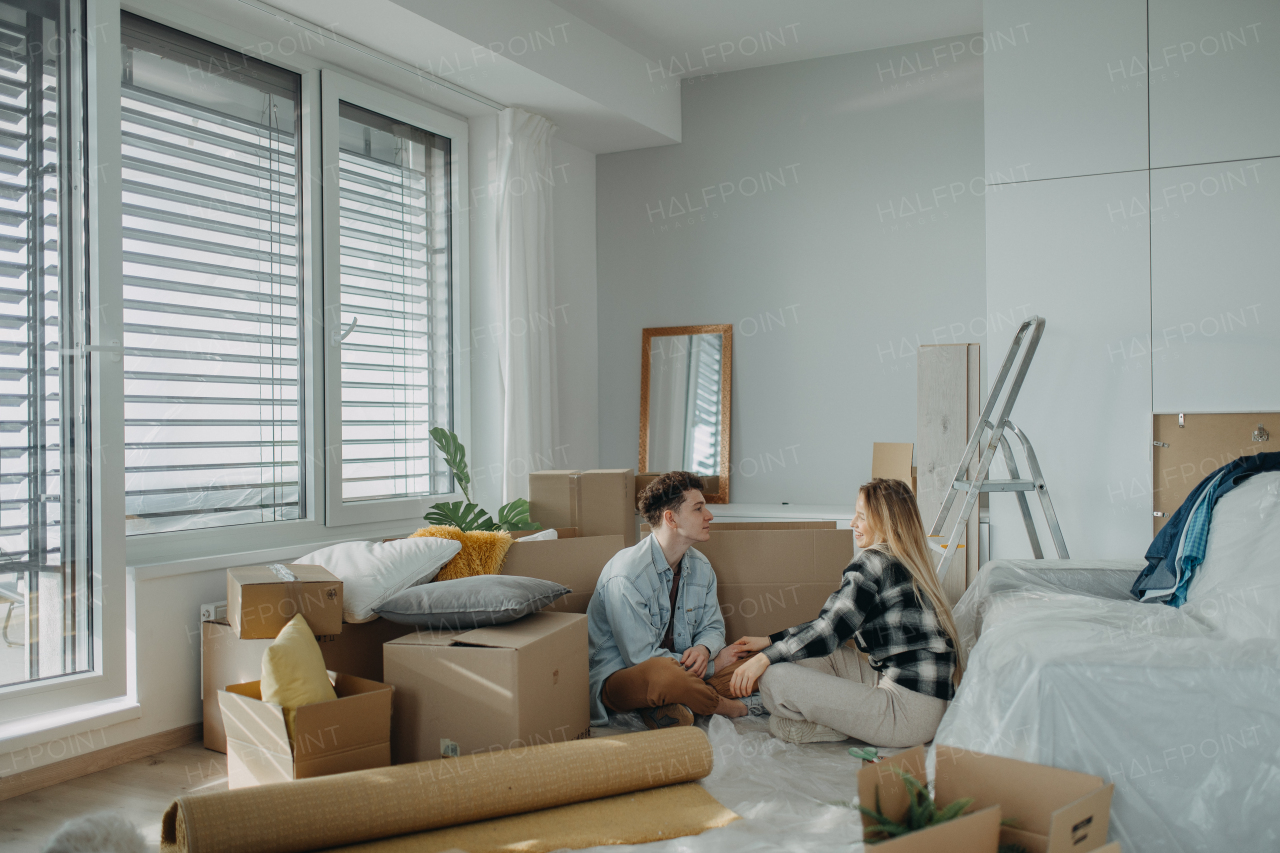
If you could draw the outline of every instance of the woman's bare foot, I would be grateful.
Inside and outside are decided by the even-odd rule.
[[[733,718],[744,716],[749,713],[747,706],[741,701],[734,699],[729,699],[722,696],[719,700],[719,704],[714,713],[728,717]]]

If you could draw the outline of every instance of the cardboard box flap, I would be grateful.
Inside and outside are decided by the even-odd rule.
[[[1098,776],[967,751],[941,744],[936,747],[936,790],[939,801],[950,802],[963,797],[973,798],[977,808],[1000,803],[1006,819],[1014,820],[1018,830],[1049,836],[1053,817],[1057,812],[1095,795],[1103,788],[1103,780]]]
[[[254,744],[257,748],[274,754],[289,757],[292,753],[283,715],[279,707],[261,701],[260,682],[251,682],[246,684],[232,685],[218,693],[227,739]]]
[[[999,844],[1001,811],[998,805],[975,812],[971,812],[953,820],[866,847],[878,853],[982,853],[996,853]]]
[[[508,623],[475,629],[461,633],[452,639],[451,645],[462,646],[479,646],[489,648],[502,648],[518,650],[542,639],[580,617],[576,614],[537,612]]]
[[[1095,849],[1105,843],[1109,829],[1110,805],[1114,790],[1113,783],[1097,789],[1089,794],[1053,812],[1050,821],[1047,851],[1075,851],[1082,853]]]
[[[435,630],[428,628],[419,628],[413,632],[387,641],[384,645],[394,644],[399,645],[434,646],[448,646],[454,644],[455,639],[466,632],[461,630]]]
[[[875,810],[878,798],[880,812],[891,819],[900,822],[907,812],[909,804],[909,797],[905,783],[896,771],[901,769],[923,783],[927,781],[924,746],[918,746],[864,767],[858,773],[859,804]]]

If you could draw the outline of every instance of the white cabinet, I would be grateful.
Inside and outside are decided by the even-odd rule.
[[[1269,159],[1152,170],[1152,312],[1153,406],[1155,412],[1190,412],[1272,411],[1280,409],[1280,380],[1274,375],[1280,359],[1280,172],[1280,159]]]
[[[1148,168],[1146,80],[1139,70],[1145,68],[1147,56],[1146,0],[985,0],[984,5],[984,96],[987,179],[989,183],[1086,175]]]
[[[1149,544],[1151,527],[1150,466],[1150,362],[1145,343],[1149,321],[1149,219],[1145,212],[1147,173],[1139,172],[1016,184],[990,189],[986,198],[987,244],[988,380],[992,379],[1021,320],[1035,313],[1046,317],[1046,330],[1010,419],[1026,432],[1038,455],[1071,556],[1111,558],[1140,555]],[[993,558],[1030,557],[1030,550],[1015,499],[999,493],[990,497]],[[1001,460],[992,465],[996,476],[1005,476]],[[1041,521],[1041,542],[1052,542]]]
[[[1151,164],[1153,168],[1280,155],[1280,2],[1272,0],[1151,0],[1149,49]]]

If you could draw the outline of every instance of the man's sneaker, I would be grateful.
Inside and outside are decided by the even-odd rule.
[[[848,736],[831,728],[805,720],[796,720],[783,717],[775,714],[770,717],[769,726],[770,731],[774,736],[791,743],[798,744],[822,742],[835,742],[845,740]]]
[[[652,730],[681,726],[691,726],[694,722],[694,716],[690,708],[682,704],[668,704],[656,707],[639,709],[639,714],[646,727]]]

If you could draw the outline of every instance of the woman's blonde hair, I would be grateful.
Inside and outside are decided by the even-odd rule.
[[[944,631],[950,639],[957,655],[953,682],[958,685],[962,672],[959,638],[950,607],[934,569],[915,496],[904,481],[876,478],[860,487],[859,494],[864,500],[867,521],[876,542],[871,548],[884,552],[898,560],[910,573],[914,590],[918,599],[927,599]]]

